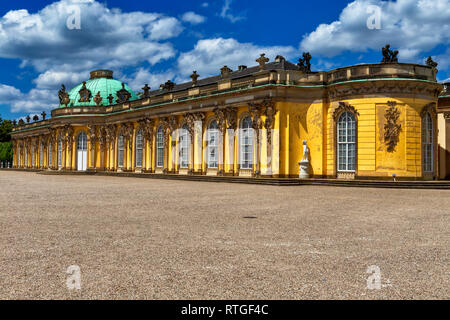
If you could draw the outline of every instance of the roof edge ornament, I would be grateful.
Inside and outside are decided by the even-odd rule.
[[[386,44],[386,46],[382,48],[383,61],[382,59],[381,63],[398,63],[398,57],[399,51],[397,50],[394,51],[390,49],[390,44]]]

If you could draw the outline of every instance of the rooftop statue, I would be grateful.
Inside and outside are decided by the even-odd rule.
[[[311,56],[309,52],[304,52],[302,56],[304,57],[299,59],[299,63],[296,65],[299,67],[300,71],[307,73],[311,72],[311,66],[310,61],[312,57]]]
[[[398,63],[398,59],[397,57],[399,52],[397,51],[399,50],[392,51],[390,48],[390,44],[386,44],[386,45],[383,49],[382,47],[382,52],[383,58],[382,63]]]
[[[426,61],[426,64],[431,67],[434,68],[436,68],[438,65],[438,63],[433,60],[431,56],[430,55]]]
[[[66,91],[65,85],[63,84],[62,83],[61,88],[58,93],[59,100],[61,105],[65,105],[67,108],[67,106],[69,103],[70,102],[68,93]]]

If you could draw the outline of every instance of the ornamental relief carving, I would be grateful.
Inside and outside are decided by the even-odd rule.
[[[216,120],[218,125],[218,128],[219,132],[223,133],[225,131],[226,127],[226,119],[225,110],[220,108],[215,108],[213,111],[215,115]]]
[[[90,149],[91,151],[95,150],[96,134],[96,126],[94,125],[88,124],[87,126],[88,130],[88,134],[90,142]]]
[[[369,94],[391,93],[410,94],[424,94],[433,97],[437,98],[440,93],[440,89],[427,85],[415,85],[407,84],[409,85],[398,84],[392,83],[394,84],[385,83],[378,85],[370,82],[366,84],[362,84],[358,86],[338,86],[332,87],[328,89],[328,95],[330,99],[341,99],[344,97],[349,96]]]
[[[231,129],[236,130],[237,126],[237,108],[231,107],[227,107],[225,110],[225,116],[227,124],[227,129]]]
[[[402,126],[398,122],[401,113],[396,107],[396,102],[392,101],[388,101],[389,108],[386,110],[385,117],[386,122],[384,126],[384,139],[387,146],[387,152],[394,152],[397,144],[399,140],[399,136],[402,129]]]
[[[444,119],[449,120],[450,120],[450,112],[446,112],[442,113],[444,114]]]
[[[148,141],[152,141],[153,139],[153,135],[155,123],[154,119],[146,118],[145,119],[138,121],[139,125],[142,130],[143,137]]]
[[[339,116],[344,112],[350,112],[356,115],[357,116],[359,116],[359,114],[357,110],[352,106],[345,102],[339,102],[339,106],[334,110],[333,115],[333,119],[336,121],[338,117]]]

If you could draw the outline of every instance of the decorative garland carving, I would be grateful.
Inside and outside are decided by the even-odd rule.
[[[237,126],[237,108],[229,107],[225,109],[225,115],[227,123],[227,128],[230,129],[236,130]]]
[[[65,105],[66,108],[70,102],[69,96],[67,92],[64,84],[63,85],[62,83],[61,88],[58,93],[59,101],[60,101],[60,105]]]
[[[103,149],[106,143],[106,132],[104,127],[99,127],[98,130],[98,135],[97,139],[99,143],[101,148]]]
[[[444,112],[444,119],[449,120],[450,120],[450,112]]]
[[[105,126],[106,138],[107,143],[109,143],[115,141],[116,135],[116,125],[112,124]]]
[[[335,110],[333,114],[333,119],[336,121],[339,115],[344,112],[350,112],[357,116],[359,116],[359,114],[357,110],[352,106],[345,102],[339,102],[339,105]]]
[[[89,102],[92,96],[91,91],[86,88],[86,83],[84,80],[82,87],[79,91],[79,93],[80,97],[79,102]]]
[[[394,152],[397,144],[399,140],[399,135],[402,129],[402,125],[397,123],[401,113],[396,107],[396,102],[392,101],[388,101],[389,108],[386,111],[385,116],[386,122],[384,126],[384,139],[387,146],[387,152]]]
[[[87,124],[88,132],[90,143],[90,149],[91,151],[95,150],[95,143],[97,138],[96,135],[96,131],[97,127],[95,125]]]
[[[153,139],[153,135],[155,122],[154,120],[149,118],[144,118],[146,119],[141,120],[138,122],[142,130],[143,135],[146,140],[151,142]]]
[[[415,94],[420,93],[436,98],[440,95],[440,90],[434,86],[431,86],[427,84],[405,84],[407,85],[385,83],[377,84],[368,82],[357,86],[341,85],[343,86],[336,86],[328,88],[328,94],[330,99],[342,99],[349,96],[372,94]]]
[[[219,132],[223,133],[225,131],[226,127],[226,121],[225,110],[220,108],[215,108],[213,111],[215,115],[218,126]]]
[[[266,100],[268,101],[265,101],[265,107],[264,114],[266,118],[264,123],[264,127],[267,131],[267,138],[268,144],[272,144],[272,131],[275,120],[275,116],[278,112],[275,108],[274,102],[270,100]]]

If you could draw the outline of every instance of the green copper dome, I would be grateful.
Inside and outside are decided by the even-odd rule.
[[[112,78],[113,72],[108,70],[98,70],[91,72],[90,80],[89,80],[78,85],[71,89],[68,93],[70,102],[69,101],[68,107],[88,106],[96,106],[97,104],[94,99],[99,92],[102,99],[100,105],[106,106],[121,103],[118,101],[118,92],[124,89],[129,92],[129,97],[128,101],[132,101],[138,98],[131,88],[119,81]],[[88,90],[84,96],[86,98],[82,100],[83,94],[82,90]],[[110,103],[108,96],[113,96],[112,102]],[[60,107],[64,107],[66,106],[60,103]]]

